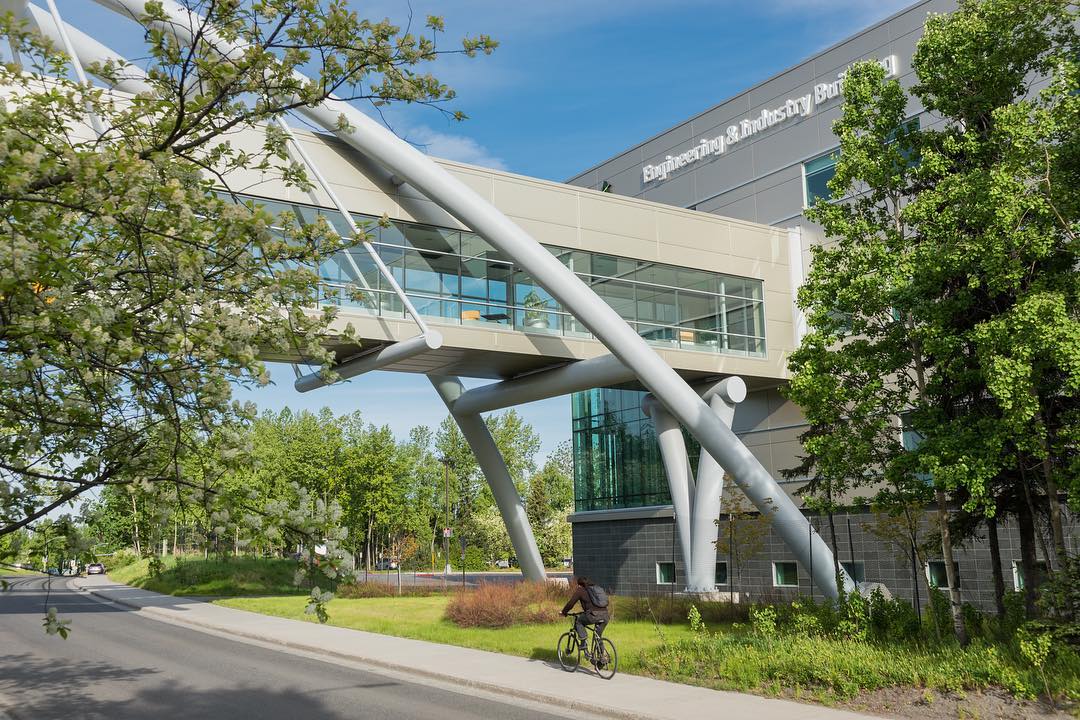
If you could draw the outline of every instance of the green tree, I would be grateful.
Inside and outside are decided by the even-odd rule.
[[[398,101],[439,106],[454,97],[453,91],[422,69],[444,52],[435,46],[442,19],[428,17],[424,34],[361,18],[341,1],[274,0],[246,3],[182,0],[192,23],[189,44],[176,39],[186,34],[149,30],[145,36],[146,91],[125,99],[69,79],[63,56],[5,14],[0,25],[24,64],[0,66],[0,82],[13,100],[0,107],[4,164],[0,168],[0,224],[6,240],[0,252],[0,407],[7,430],[0,438],[0,536],[24,527],[94,488],[117,483],[186,484],[179,459],[213,434],[221,462],[235,464],[240,457],[232,424],[251,419],[251,408],[231,402],[231,386],[265,385],[269,378],[259,358],[266,353],[297,355],[328,369],[333,357],[322,341],[335,310],[310,311],[318,292],[317,264],[344,244],[324,221],[302,226],[289,216],[276,218],[231,194],[230,179],[236,172],[259,171],[306,188],[306,174],[286,159],[283,133],[266,130],[268,121],[300,105],[318,105],[331,94],[383,104]],[[209,40],[217,31],[250,48],[225,62]],[[455,53],[490,52],[496,44],[484,36],[465,39]],[[166,22],[160,3],[148,3],[144,23]],[[232,139],[243,130],[262,141],[241,149]],[[95,76],[116,79],[122,67],[90,67]],[[302,82],[295,71],[301,68],[315,79]],[[102,132],[88,129],[88,114]]]
[[[1057,539],[1060,525],[1059,488],[1076,498],[1077,397],[1080,386],[1080,342],[1077,222],[1080,213],[1076,8],[1056,0],[963,0],[955,14],[930,16],[912,63],[919,80],[911,93],[946,121],[937,127],[919,129],[907,121],[908,94],[873,63],[857,64],[845,77],[843,114],[833,127],[841,142],[836,174],[829,187],[838,203],[818,202],[808,215],[823,225],[830,243],[815,248],[808,280],[798,296],[812,329],[789,362],[794,375],[788,395],[804,409],[813,428],[804,439],[811,471],[832,481],[883,486],[903,500],[917,495],[920,482],[933,489],[956,635],[965,641],[949,528],[950,500],[992,515],[997,495],[1018,497],[1026,567],[1035,576],[1033,544],[1036,505],[1046,508]],[[1032,78],[1047,78],[1046,88],[1033,89]]]

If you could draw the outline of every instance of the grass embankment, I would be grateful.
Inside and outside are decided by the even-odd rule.
[[[298,590],[293,583],[296,567],[295,561],[245,558],[211,559],[192,559],[165,557],[163,570],[158,577],[151,577],[148,559],[142,559],[122,567],[107,570],[109,577],[114,581],[162,593],[183,596],[234,596],[306,594],[306,589]]]
[[[671,643],[648,652],[641,662],[642,671],[654,677],[717,689],[747,691],[769,695],[787,694],[793,691],[822,702],[851,700],[863,692],[896,687],[910,687],[955,693],[999,687],[1018,698],[1034,698],[1044,692],[1044,680],[1038,669],[1009,647],[976,640],[966,648],[950,643],[933,646],[899,643],[880,643],[809,636],[759,637],[750,633],[720,634]],[[1045,667],[1047,683],[1059,698],[1080,698],[1080,666],[1074,653],[1068,657],[1061,655]]]
[[[38,576],[44,577],[48,575],[42,571],[30,569],[17,568],[7,565],[0,565],[0,577],[15,577]]]
[[[330,617],[328,624],[383,634],[472,648],[543,660],[555,660],[555,644],[560,634],[569,628],[569,620],[498,628],[461,628],[445,618],[446,608],[452,596],[434,595],[426,597],[409,596],[355,599],[337,598],[328,606]],[[616,619],[605,634],[613,640],[618,650],[620,671],[637,674],[642,671],[641,656],[646,651],[659,649],[662,643],[656,627],[649,621]],[[304,614],[306,599],[302,597],[262,597],[217,600],[217,604],[285,618],[314,622],[313,616]],[[669,642],[690,639],[689,626],[685,624],[662,626],[661,631]]]

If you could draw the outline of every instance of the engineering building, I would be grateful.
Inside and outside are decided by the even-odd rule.
[[[841,77],[855,61],[874,60],[907,89],[915,83],[911,60],[928,14],[955,11],[955,0],[924,0],[570,179],[570,184],[782,228],[789,241],[793,287],[800,284],[810,261],[810,247],[825,240],[821,228],[805,219],[804,210],[818,198],[828,199],[839,143],[830,128],[842,110]],[[572,515],[575,569],[618,592],[639,594],[679,591],[686,570],[675,539],[671,499],[651,421],[641,412],[642,390],[605,388],[575,394],[571,403],[575,464],[575,511]],[[904,540],[886,540],[887,531],[871,513],[851,513],[836,517],[839,558],[856,581],[882,582],[895,595],[926,603],[926,583],[946,587],[944,562],[933,558],[920,569]],[[759,600],[813,593],[807,573],[771,532],[758,542],[739,538],[722,515],[718,528],[722,551],[717,558],[717,588]],[[754,389],[735,412],[733,430],[779,480],[781,470],[795,467],[801,450],[797,437],[807,428],[801,411],[777,392],[783,378],[772,387]],[[957,549],[962,599],[984,607],[994,607],[989,547],[978,542]],[[702,314],[692,330],[677,329],[675,334],[718,331],[729,335],[719,352],[754,354],[761,327],[778,310],[770,307],[769,314],[718,326],[708,324],[724,316]],[[999,529],[1004,577],[1018,589],[1023,584],[1017,529],[1006,525]],[[928,128],[937,121],[912,99],[909,120]],[[816,532],[828,533],[824,518],[810,517]],[[767,306],[777,288],[766,281],[762,286]],[[782,487],[796,498],[800,481],[787,481]],[[661,312],[692,318],[673,305]],[[796,313],[795,344],[803,331]],[[729,289],[721,284],[716,297],[724,298]],[[679,288],[673,276],[661,282]],[[1076,543],[1075,520],[1069,543]]]
[[[813,244],[823,238],[801,215],[808,201],[825,193],[837,143],[829,128],[839,111],[840,74],[855,60],[871,58],[910,85],[910,58],[927,12],[954,8],[936,0],[921,3],[563,184],[425,157],[370,118],[337,100],[295,111],[324,133],[284,129],[290,155],[313,173],[315,186],[305,191],[251,169],[230,176],[250,201],[307,223],[323,218],[346,234],[365,224],[371,239],[322,263],[319,302],[340,307],[327,342],[336,353],[339,378],[381,369],[425,374],[461,429],[493,492],[524,573],[533,580],[545,574],[520,496],[480,413],[572,392],[575,461],[574,567],[619,593],[650,593],[687,588],[687,554],[695,591],[715,588],[753,597],[837,590],[830,550],[793,501],[798,482],[780,486],[773,480],[798,462],[803,415],[777,391],[787,379],[786,359],[799,343],[803,322],[793,303]],[[913,596],[918,576],[940,585],[945,569],[937,560],[915,569],[905,553],[872,533],[873,517],[841,517],[839,549],[850,579],[882,582],[900,596]],[[120,59],[113,51],[69,25],[27,0],[12,0],[26,20],[90,69]],[[726,523],[707,488],[720,487],[719,465],[729,470],[745,496],[772,512],[770,521],[749,529]],[[960,550],[961,591],[971,602],[992,603],[985,547]],[[116,93],[139,92],[146,86],[136,67],[128,66],[124,76],[101,78]],[[1000,531],[1006,574],[1016,578],[1017,534],[1005,526]],[[680,431],[675,417],[710,453],[691,443],[659,452],[656,433],[672,441]],[[131,19],[140,14],[142,0],[98,0]],[[302,349],[261,352],[266,360],[306,363]],[[328,378],[311,371],[294,382],[301,393],[324,387]],[[714,460],[694,489],[683,471],[696,461]],[[165,3],[178,28],[195,21],[185,10]],[[234,141],[261,148],[262,131],[250,130]],[[493,379],[495,383],[467,390],[458,377]],[[715,558],[712,537],[726,537],[733,548]],[[749,553],[746,544],[760,534],[761,551]],[[918,107],[911,108],[913,121],[931,123]],[[646,379],[657,395],[648,399],[640,389]]]

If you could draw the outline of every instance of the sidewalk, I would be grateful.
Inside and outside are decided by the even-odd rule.
[[[373,666],[559,707],[630,720],[684,720],[689,717],[722,717],[726,720],[858,720],[873,717],[840,710],[732,692],[724,692],[622,674],[607,682],[588,672],[567,673],[549,662],[262,615],[185,598],[163,595],[114,583],[104,576],[72,579],[71,586],[150,616],[247,639],[276,644],[298,650],[364,663]]]

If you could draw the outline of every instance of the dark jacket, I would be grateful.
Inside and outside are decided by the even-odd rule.
[[[562,611],[563,614],[568,613],[576,603],[580,602],[587,618],[591,621],[595,618],[600,619],[601,617],[606,620],[608,613],[608,608],[602,608],[598,607],[593,604],[585,587],[577,584],[572,595]]]

